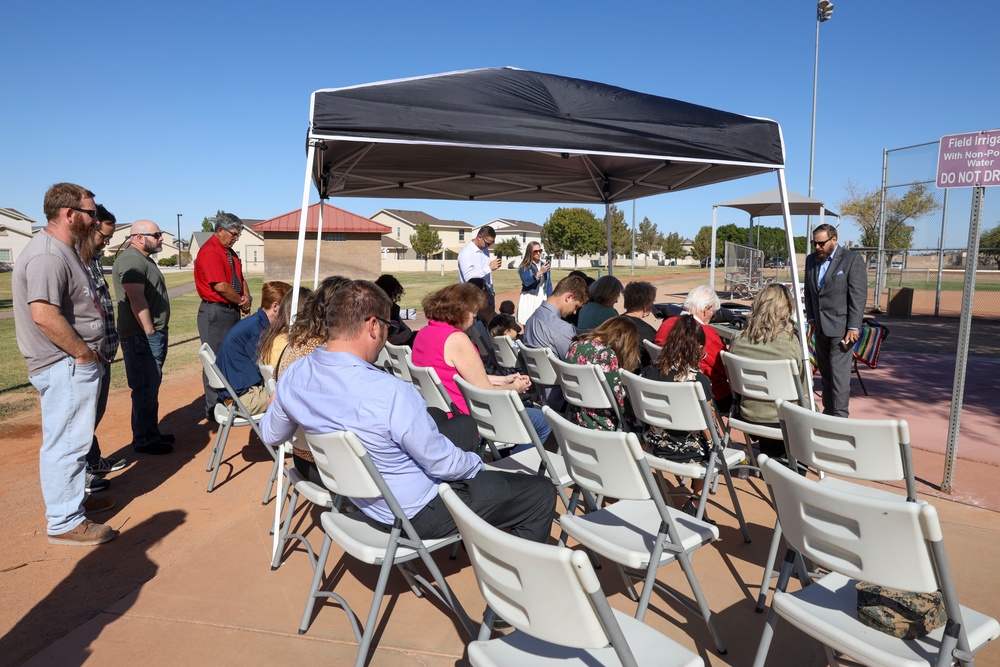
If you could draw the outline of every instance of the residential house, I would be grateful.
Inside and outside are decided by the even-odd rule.
[[[132,225],[136,223],[129,223],[125,224],[116,224],[115,231],[105,252],[106,256],[114,256],[122,249],[127,246],[132,236]],[[177,248],[175,242],[175,235],[161,227],[163,234],[162,239],[163,243],[161,251],[151,256],[153,260],[158,262],[161,259],[177,256]]]
[[[0,208],[0,264],[14,265],[20,253],[31,239],[33,233],[31,224],[36,221],[12,208]]]
[[[320,237],[319,279],[332,275],[342,275],[350,278],[374,280],[382,273],[381,239],[391,231],[387,226],[325,203],[309,206],[307,217],[306,235],[301,276],[304,281],[313,281],[316,269],[317,233]],[[278,217],[254,225],[254,232],[262,237],[267,249],[264,274],[267,280],[284,280],[290,282],[294,279],[301,215],[301,210],[297,209]],[[318,225],[322,206],[322,230]]]
[[[457,255],[461,248],[473,238],[475,230],[468,222],[454,220],[441,220],[423,212],[393,209],[383,209],[371,216],[371,220],[389,227],[389,231],[383,236],[382,245],[383,264],[386,271],[395,270],[423,270],[424,261],[413,250],[409,237],[414,234],[417,224],[426,223],[439,234],[443,249],[431,257],[438,264],[443,265],[446,270],[457,270]]]
[[[496,242],[498,243],[513,239],[518,241],[521,257],[516,258],[519,262],[529,242],[541,242],[542,226],[531,222],[498,218],[488,223],[496,232]]]

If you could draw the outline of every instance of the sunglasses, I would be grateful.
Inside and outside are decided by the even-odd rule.
[[[84,209],[76,207],[69,207],[71,210],[87,214],[93,219],[96,220],[97,218],[97,209]]]
[[[151,233],[144,233],[134,234],[137,236],[147,236],[152,237],[158,239],[158,240],[162,238],[163,234],[162,230],[161,232]]]
[[[392,335],[398,331],[399,326],[394,323],[390,321],[377,316],[372,316],[377,320],[383,324],[387,326],[389,336]]]
[[[816,247],[822,248],[833,239],[829,238],[824,241],[813,241],[813,245]]]

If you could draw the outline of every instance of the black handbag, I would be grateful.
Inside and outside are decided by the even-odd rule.
[[[652,453],[657,457],[679,463],[694,463],[704,461],[708,450],[708,443],[702,433],[696,431],[687,433],[683,436],[679,436],[658,428],[650,427],[644,434],[644,440]]]

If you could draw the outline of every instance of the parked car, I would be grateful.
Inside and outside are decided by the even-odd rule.
[[[781,257],[771,257],[768,263],[768,268],[778,269],[786,267],[786,260]]]
[[[902,261],[896,260],[898,261],[893,261],[890,265],[892,269],[898,269],[900,270],[904,268],[904,262]]]
[[[878,262],[877,258],[871,258],[868,265],[869,270],[876,270],[878,266]]]

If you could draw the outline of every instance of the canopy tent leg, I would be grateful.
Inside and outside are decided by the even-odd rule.
[[[614,254],[612,244],[612,235],[611,222],[610,203],[605,199],[605,218],[607,242],[608,264],[608,275],[613,275],[614,267]]]
[[[313,290],[319,287],[319,273],[321,254],[321,245],[323,225],[323,209],[327,199],[321,199],[320,203],[318,219],[318,227],[316,237],[316,246],[314,274]]]
[[[712,215],[712,223],[711,246],[710,255],[708,259],[708,265],[710,269],[710,286],[714,291],[715,287],[715,259],[717,248],[717,241],[716,237],[717,229],[717,206],[713,206]]]

